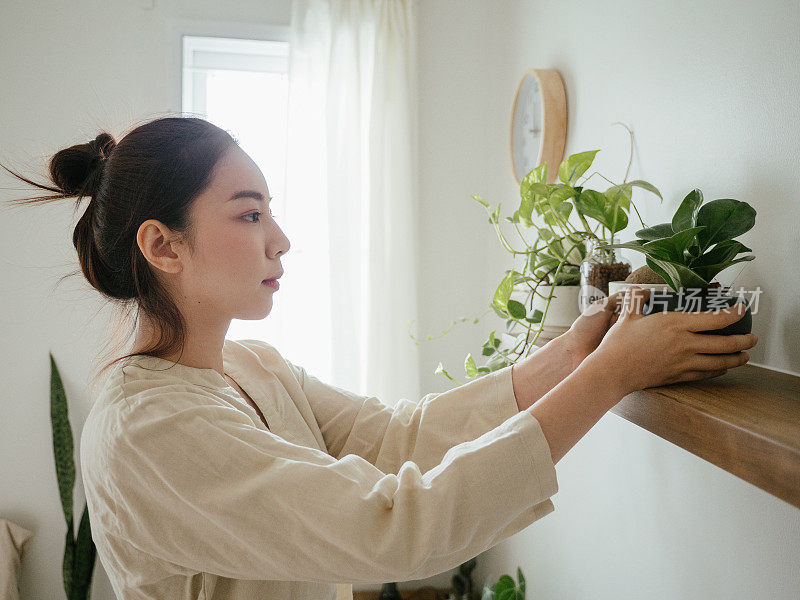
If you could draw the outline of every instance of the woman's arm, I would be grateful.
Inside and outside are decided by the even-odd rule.
[[[536,360],[522,362],[512,370],[515,394],[520,405],[529,407],[527,411],[537,419],[549,443],[554,464],[558,462],[590,429],[600,418],[626,395],[636,390],[684,381],[703,379],[717,376],[748,361],[750,356],[743,351],[754,346],[758,339],[753,334],[724,336],[698,333],[723,327],[740,319],[745,312],[742,303],[718,312],[684,313],[667,312],[644,316],[640,312],[650,292],[635,287],[626,297],[619,317],[598,346],[575,370],[543,396],[539,396],[542,386],[536,383],[536,377],[549,377],[539,370]]]

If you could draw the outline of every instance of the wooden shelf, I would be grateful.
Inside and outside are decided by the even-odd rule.
[[[729,371],[725,375],[707,380],[645,389],[626,396],[613,408],[612,412],[782,499],[800,509],[800,377],[747,364]]]

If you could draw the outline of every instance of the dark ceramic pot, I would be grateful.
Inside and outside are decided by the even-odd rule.
[[[740,298],[726,295],[717,288],[708,288],[692,295],[688,293],[684,295],[670,291],[651,291],[650,297],[641,310],[646,315],[665,311],[678,312],[701,312],[729,307],[738,302],[746,303]],[[750,333],[752,328],[752,316],[749,306],[741,319],[723,328],[703,331],[696,333],[725,335],[744,334]]]

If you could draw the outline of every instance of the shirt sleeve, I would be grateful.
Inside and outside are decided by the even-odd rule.
[[[449,448],[436,466],[427,470],[408,460],[394,473],[386,473],[360,456],[351,453],[338,459],[321,450],[297,445],[254,426],[245,413],[196,393],[174,392],[151,402],[140,403],[129,409],[108,452],[108,485],[115,507],[114,533],[141,551],[192,572],[205,572],[231,578],[373,583],[427,578],[459,565],[544,515],[558,487],[549,447],[537,420],[524,410],[476,438]]]
[[[323,382],[306,372],[304,368],[285,359],[299,381],[313,411],[329,453],[337,459],[349,454],[355,454],[375,465],[384,472],[395,473],[405,461],[414,461],[424,472],[439,463],[448,449],[456,445],[476,438],[499,425],[519,412],[513,390],[511,365],[498,370],[442,393],[429,393],[416,403],[402,397],[392,408],[373,396],[362,396]]]

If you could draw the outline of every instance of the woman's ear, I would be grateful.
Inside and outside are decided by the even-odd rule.
[[[178,241],[178,237],[173,233],[171,229],[156,219],[149,219],[142,223],[137,232],[136,240],[140,250],[148,262],[158,269],[166,273],[178,273],[184,268],[181,257],[172,246]]]

